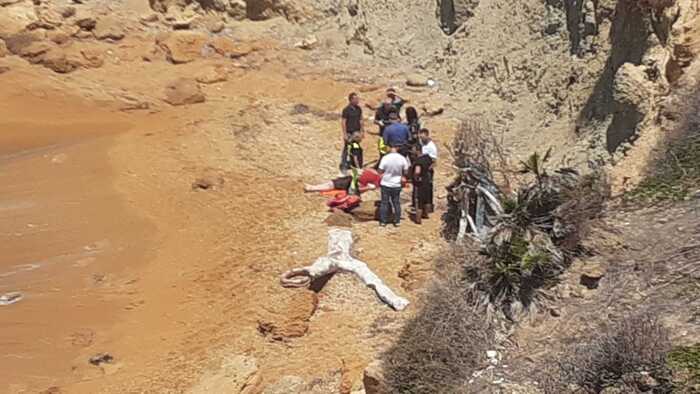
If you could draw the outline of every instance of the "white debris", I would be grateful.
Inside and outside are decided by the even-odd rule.
[[[380,299],[397,311],[401,311],[409,304],[408,300],[398,296],[382,282],[380,278],[369,269],[367,264],[352,257],[350,253],[353,241],[351,231],[343,229],[330,229],[328,243],[328,254],[317,259],[313,265],[288,271],[281,276],[282,285],[288,287],[305,287],[314,279],[339,271],[351,272],[361,279],[367,286],[374,289]]]
[[[23,297],[22,293],[18,292],[9,292],[11,293],[6,293],[0,296],[0,306],[4,306],[13,304],[20,301]]]

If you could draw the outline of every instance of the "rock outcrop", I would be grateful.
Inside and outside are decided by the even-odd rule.
[[[242,355],[238,355],[225,359],[218,370],[207,373],[201,377],[198,383],[189,390],[189,394],[229,393],[252,394],[259,392],[262,377],[258,367],[257,360],[253,357]]]

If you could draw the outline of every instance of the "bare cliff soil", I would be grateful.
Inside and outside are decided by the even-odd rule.
[[[658,12],[631,0],[572,1],[562,0],[378,1],[0,0],[0,294],[22,292],[21,301],[0,307],[0,391],[10,393],[328,393],[377,392],[365,375],[366,366],[395,344],[405,326],[419,313],[438,258],[446,243],[440,236],[440,214],[446,209],[444,188],[453,177],[449,147],[461,119],[487,123],[502,140],[513,165],[531,153],[552,147],[557,162],[586,170],[597,165],[608,170],[617,194],[636,186],[686,113],[680,104],[697,95],[697,64],[692,62],[700,47],[697,1],[682,0]],[[697,259],[698,203],[690,197],[674,211],[610,211],[596,243],[608,273],[598,290],[567,297],[556,314],[514,333],[509,355],[515,369],[499,372],[508,381],[527,385],[532,362],[546,356],[547,349],[563,350],[562,337],[585,331],[601,305],[630,309],[646,304],[662,305],[679,341],[697,342],[697,275],[660,262],[680,260],[686,268]],[[418,109],[442,152],[436,174],[436,213],[419,227],[406,219],[400,229],[381,229],[371,219],[378,192],[367,193],[357,215],[329,214],[323,197],[302,194],[302,183],[321,182],[337,176],[340,113],[349,92],[359,92],[365,104],[378,104],[388,86],[393,86]],[[326,252],[328,225],[351,225],[356,241],[354,253],[393,289],[412,303],[404,312],[394,312],[351,275],[339,274],[308,289],[284,289],[278,275],[291,268],[308,265]],[[363,141],[367,162],[376,159],[376,136]],[[667,283],[648,278],[657,271],[668,276]],[[640,261],[652,264],[652,271],[637,269]],[[488,389],[514,391],[487,381]]]

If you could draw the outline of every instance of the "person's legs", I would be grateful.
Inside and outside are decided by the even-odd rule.
[[[343,173],[347,173],[345,172],[349,170],[349,164],[347,160],[348,152],[348,144],[344,142],[343,147],[341,153],[340,163],[339,168],[342,174]]]
[[[400,194],[402,189],[400,188],[392,188],[390,194],[391,192],[391,204],[393,209],[394,219],[393,223],[396,225],[400,225],[401,213]]]
[[[390,201],[390,189],[384,186],[381,186],[381,197],[379,217],[380,225],[386,225],[388,222],[388,216],[391,202]]]
[[[427,207],[426,207],[430,214],[434,212],[434,169],[431,169],[429,172],[428,189],[427,194]]]
[[[328,181],[323,183],[314,185],[306,184],[305,183],[304,190],[306,192],[320,192],[329,191],[334,189],[334,185],[332,181]]]

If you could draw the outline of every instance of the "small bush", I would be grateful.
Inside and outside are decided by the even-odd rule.
[[[550,374],[543,379],[543,387],[546,394],[556,394],[579,390],[588,393],[598,393],[608,387],[622,389],[622,392],[639,392],[670,393],[672,389],[671,373],[666,364],[666,358],[671,348],[667,331],[652,314],[645,313],[626,318],[618,324],[571,348],[550,368]]]
[[[383,365],[386,378],[392,393],[412,394],[423,393],[446,393],[463,392],[463,388],[473,372],[483,365],[486,353],[493,341],[491,326],[483,314],[477,313],[467,285],[462,278],[461,263],[469,257],[479,257],[465,248],[453,248],[438,261],[439,277],[433,282],[423,302],[423,310],[405,326],[397,343],[388,351],[382,355]]]
[[[700,343],[695,345],[686,347],[678,347],[673,349],[667,357],[668,365],[673,370],[675,391],[681,393],[696,393],[700,392]]]

